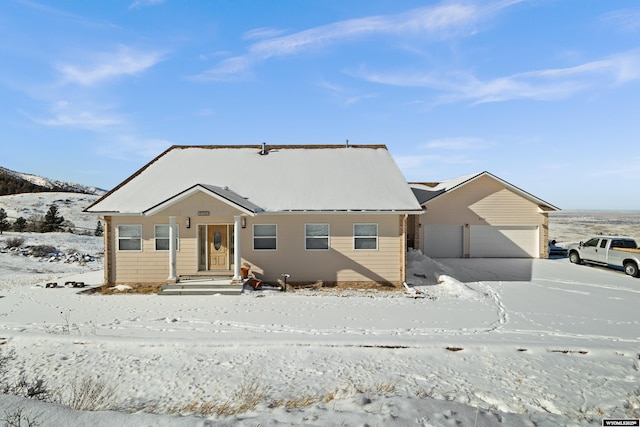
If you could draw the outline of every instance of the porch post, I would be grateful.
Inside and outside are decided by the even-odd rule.
[[[241,227],[241,218],[239,215],[235,215],[234,218],[234,274],[233,281],[239,282],[242,280],[240,267],[241,259],[241,241],[240,237]]]
[[[172,281],[177,281],[176,270],[176,216],[170,216],[169,219],[169,276],[167,280]]]

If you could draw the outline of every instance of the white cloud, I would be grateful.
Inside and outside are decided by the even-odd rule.
[[[623,9],[610,12],[605,14],[600,17],[600,21],[617,31],[626,32],[628,33],[640,31],[640,9]]]
[[[89,86],[125,75],[136,75],[155,65],[163,59],[163,54],[156,51],[143,51],[130,48],[125,46],[122,46],[114,52],[102,53],[94,55],[89,59],[88,63],[82,65],[60,64],[56,67],[62,76],[63,82],[85,86]]]
[[[129,7],[129,9],[133,9],[156,5],[161,4],[165,2],[165,0],[135,0]]]
[[[435,39],[450,36],[457,33],[474,33],[473,25],[504,8],[521,1],[521,0],[495,2],[480,6],[467,2],[461,3],[444,2],[438,5],[414,9],[400,14],[388,16],[374,16],[341,21],[301,31],[290,35],[269,38],[250,45],[246,54],[233,57],[223,61],[217,66],[195,77],[204,80],[220,80],[249,70],[256,63],[275,57],[293,55],[329,45],[351,41],[374,35],[396,35],[427,36]]]
[[[440,102],[470,101],[476,104],[521,99],[546,100],[563,99],[585,91],[610,85],[620,84],[640,79],[640,51],[631,51],[567,68],[558,68],[525,72],[486,80],[482,80],[471,73],[465,72],[433,73],[401,72],[393,73],[370,72],[362,70],[352,74],[368,81],[387,85],[426,88],[441,92]]]
[[[118,117],[107,114],[100,108],[91,108],[84,106],[78,107],[66,101],[60,101],[52,106],[50,117],[33,117],[27,114],[29,118],[40,125],[54,127],[70,127],[96,131],[100,131],[106,128],[121,124],[124,122]]]
[[[98,148],[99,154],[111,158],[124,161],[139,161],[139,159],[149,160],[154,158],[174,144],[170,141],[157,138],[147,138],[131,135],[120,134],[112,136],[105,144]]]
[[[285,30],[269,28],[258,28],[248,31],[243,34],[243,39],[251,40],[254,39],[262,39],[271,38],[279,36],[285,32]]]
[[[481,138],[467,137],[459,137],[455,138],[446,138],[429,141],[425,146],[426,148],[431,149],[459,150],[475,150],[485,148],[491,145]]]
[[[331,96],[338,100],[342,104],[347,105],[353,105],[369,99],[375,99],[378,95],[372,93],[360,94],[354,94],[353,90],[344,88],[336,84],[327,81],[323,81],[318,84],[318,86],[326,89],[330,92]]]

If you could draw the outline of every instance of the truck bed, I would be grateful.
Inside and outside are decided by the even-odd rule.
[[[627,252],[636,253],[640,253],[640,248],[636,249],[626,248],[613,248],[612,250]]]

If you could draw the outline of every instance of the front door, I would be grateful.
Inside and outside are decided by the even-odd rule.
[[[229,270],[229,260],[228,229],[227,225],[208,225],[208,239],[209,261],[209,270]]]

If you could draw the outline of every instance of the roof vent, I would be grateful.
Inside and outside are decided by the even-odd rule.
[[[346,141],[345,147],[348,148],[349,148],[350,144],[349,146],[349,141],[347,138]]]
[[[260,153],[260,155],[266,155],[268,154],[268,150],[267,147],[266,142],[263,142],[262,145]]]

